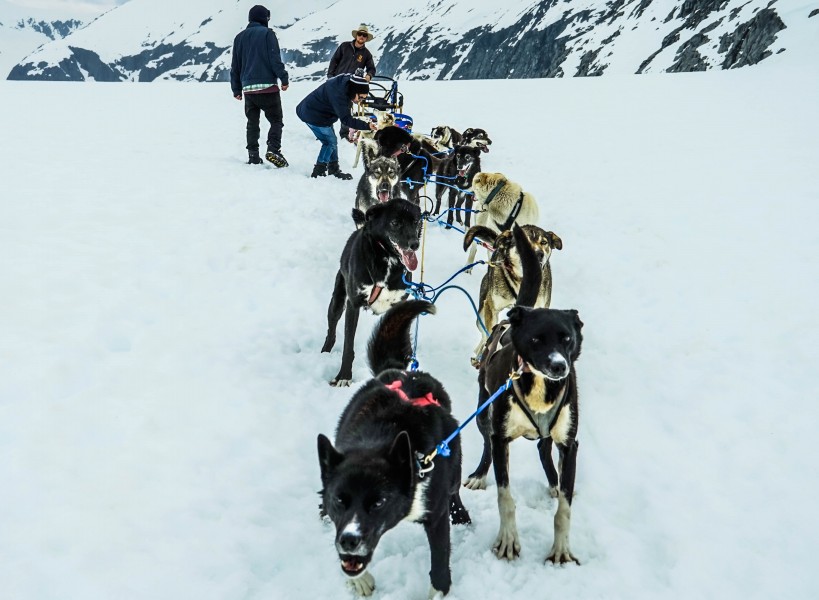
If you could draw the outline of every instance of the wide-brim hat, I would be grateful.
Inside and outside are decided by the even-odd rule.
[[[359,32],[363,32],[367,34],[367,40],[368,42],[374,39],[373,34],[369,32],[367,25],[361,24],[360,26],[352,30],[352,34],[353,38],[356,38]]]

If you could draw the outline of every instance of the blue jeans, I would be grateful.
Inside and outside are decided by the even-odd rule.
[[[307,123],[306,124],[314,134],[317,140],[321,142],[322,144],[317,160],[318,163],[338,162],[338,142],[334,131],[331,126],[320,127]]]

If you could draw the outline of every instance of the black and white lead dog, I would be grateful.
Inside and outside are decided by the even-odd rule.
[[[387,312],[376,327],[368,347],[369,363],[375,377],[357,391],[341,415],[337,429],[335,446],[321,433],[318,437],[318,454],[321,472],[323,512],[332,520],[336,529],[335,543],[342,569],[357,593],[370,596],[374,588],[374,579],[367,569],[382,534],[404,520],[423,524],[431,553],[430,599],[449,593],[451,584],[450,561],[450,524],[467,524],[471,520],[460,499],[461,448],[457,436],[450,445],[451,453],[448,457],[438,456],[433,459],[434,469],[422,473],[422,459],[459,426],[451,414],[451,401],[440,382],[426,372],[405,370],[412,352],[409,327],[419,314],[434,312],[434,306],[423,299],[397,303]]]
[[[493,463],[497,488],[500,529],[492,548],[499,558],[515,559],[520,551],[520,541],[516,525],[515,506],[509,487],[509,443],[520,437],[538,441],[539,454],[552,494],[558,501],[554,522],[553,546],[546,560],[557,563],[579,562],[570,551],[569,535],[578,443],[576,439],[579,419],[577,378],[574,365],[581,351],[582,323],[576,310],[558,310],[547,308],[530,308],[538,297],[541,281],[541,266],[522,229],[514,224],[513,233],[522,265],[523,278],[516,306],[508,312],[508,323],[500,322],[492,331],[479,371],[479,406],[504,384],[513,371],[522,372],[511,388],[476,418],[485,443],[479,466],[468,478],[464,485],[471,489],[485,489],[487,471]],[[555,469],[551,454],[553,441],[558,447],[560,472]]]
[[[354,340],[360,309],[370,309],[376,314],[383,314],[395,303],[406,298],[407,294],[403,276],[406,271],[414,271],[418,264],[416,252],[420,245],[421,221],[420,209],[414,204],[402,199],[393,199],[369,208],[365,214],[353,208],[353,219],[360,227],[348,239],[342,253],[327,314],[328,322],[327,336],[320,352],[331,352],[336,340],[336,327],[344,311],[345,317],[342,363],[338,373],[329,383],[334,386],[346,386],[351,384],[354,355]]]

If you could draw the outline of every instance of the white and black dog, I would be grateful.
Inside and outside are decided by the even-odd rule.
[[[492,141],[485,130],[480,128],[468,128],[462,133],[460,145],[464,145],[478,148],[483,152],[489,152],[489,147],[492,143]]]
[[[337,323],[345,312],[344,341],[341,366],[337,375],[329,383],[334,386],[345,386],[351,384],[354,355],[354,340],[360,309],[370,309],[376,314],[383,314],[395,303],[406,298],[407,294],[403,276],[406,271],[415,271],[418,263],[416,252],[420,245],[421,217],[420,209],[412,203],[402,199],[393,199],[387,202],[373,206],[364,214],[353,208],[353,218],[357,225],[362,225],[348,239],[342,253],[328,310],[328,330],[321,352],[330,352],[335,344]]]
[[[440,125],[433,128],[431,131],[430,137],[435,145],[442,149],[451,149],[458,145],[460,145],[462,140],[462,134],[450,126]]]
[[[516,306],[508,312],[508,323],[499,323],[492,332],[479,371],[479,406],[505,384],[513,370],[520,374],[508,392],[503,394],[478,416],[478,425],[484,439],[483,453],[478,467],[463,484],[470,489],[485,489],[487,471],[493,463],[497,489],[500,526],[493,548],[499,558],[514,559],[520,553],[520,541],[516,525],[515,506],[509,487],[509,443],[521,436],[538,441],[539,454],[552,494],[558,501],[554,522],[553,546],[546,560],[557,563],[579,562],[570,551],[569,535],[578,443],[576,439],[579,419],[577,378],[574,365],[580,354],[582,339],[582,324],[576,310],[558,310],[546,308],[531,308],[540,290],[541,268],[533,249],[521,228],[515,224],[513,233],[523,266],[523,278]],[[560,474],[555,468],[551,453],[553,441],[558,447]]]
[[[431,556],[430,599],[448,593],[451,585],[450,562],[450,523],[467,524],[471,519],[460,498],[461,451],[457,436],[450,444],[451,455],[433,458],[434,468],[426,472],[422,459],[459,426],[451,414],[451,401],[440,382],[426,372],[406,370],[412,351],[409,328],[418,314],[434,312],[434,305],[422,299],[395,304],[384,316],[375,329],[368,348],[370,367],[375,377],[357,391],[341,415],[336,434],[335,447],[325,435],[318,435],[318,453],[321,472],[323,513],[331,519],[336,529],[335,543],[342,569],[357,593],[370,596],[374,588],[374,579],[367,569],[382,535],[403,520],[421,523],[426,531]]]

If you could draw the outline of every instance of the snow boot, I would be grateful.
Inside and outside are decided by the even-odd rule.
[[[328,164],[328,174],[336,177],[343,180],[350,180],[354,177],[351,174],[342,172],[340,169],[338,161],[333,161]]]
[[[327,163],[316,163],[314,166],[313,171],[311,175],[312,178],[323,177],[327,175]]]
[[[288,162],[282,154],[280,150],[275,151],[269,148],[265,156],[266,160],[270,162],[278,168],[281,168],[289,166]]]
[[[247,164],[262,164],[262,160],[259,153],[259,149],[249,149],[248,152],[248,160]]]

